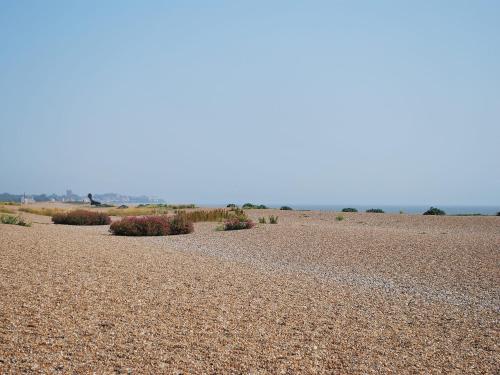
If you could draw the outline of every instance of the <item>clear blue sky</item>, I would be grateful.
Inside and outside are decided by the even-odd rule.
[[[216,203],[253,201],[258,203],[461,204],[500,205],[500,1],[153,1],[1,1],[0,11],[0,192],[62,193],[67,187],[78,193],[99,192],[158,195],[172,202]]]

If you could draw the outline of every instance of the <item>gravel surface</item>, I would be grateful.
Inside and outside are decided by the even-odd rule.
[[[258,225],[252,230],[218,233],[212,223],[195,224],[195,233],[182,236],[143,238],[113,237],[107,231],[108,227],[54,226],[47,217],[29,215],[36,223],[30,228],[0,224],[0,373],[398,373],[499,373],[500,249],[500,217],[427,217],[414,215],[344,214],[345,221],[335,221],[335,213],[250,210],[251,217],[279,215],[278,225]]]

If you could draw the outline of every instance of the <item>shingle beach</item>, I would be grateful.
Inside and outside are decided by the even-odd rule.
[[[258,224],[254,229],[228,232],[215,231],[216,223],[197,223],[193,234],[161,237],[116,237],[108,233],[109,226],[81,227],[51,224],[48,217],[24,214],[35,222],[31,228],[0,224],[0,373],[149,373],[153,374],[230,373],[272,374],[419,373],[425,374],[462,373],[494,374],[500,372],[500,217],[433,217],[417,215],[346,213],[343,221],[336,221],[336,213],[265,210],[248,210],[249,216],[279,215],[278,225]]]

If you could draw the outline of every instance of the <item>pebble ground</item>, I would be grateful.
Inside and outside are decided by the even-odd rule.
[[[461,373],[496,374],[500,372],[499,330],[500,293],[500,217],[427,217],[414,215],[344,214],[344,221],[337,221],[335,213],[250,210],[251,217],[279,215],[278,225],[258,225],[249,231],[215,232],[216,224],[198,223],[191,235],[148,238],[111,237],[107,226],[95,227],[55,226],[45,217],[29,215],[36,223],[30,228],[0,224],[0,373],[249,373],[254,374],[339,373],[421,373],[426,374]]]

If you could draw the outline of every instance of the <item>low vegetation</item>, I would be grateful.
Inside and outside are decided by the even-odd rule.
[[[193,222],[216,222],[223,221],[232,217],[245,215],[242,209],[234,208],[230,210],[222,209],[201,210],[191,211],[176,211],[176,213],[186,215],[187,219]]]
[[[335,219],[336,221],[340,221],[344,220],[344,216],[340,215],[337,215]]]
[[[264,205],[257,205],[250,203],[246,203],[241,207],[244,209],[267,209],[268,207]]]
[[[30,227],[31,223],[27,221],[19,215],[15,216],[6,214],[2,215],[0,215],[0,222],[3,224],[19,225],[20,226]]]
[[[169,224],[170,227],[169,234],[174,235],[187,234],[193,232],[194,228],[193,221],[189,219],[188,215],[183,213],[178,213],[171,218]]]
[[[20,211],[33,214],[45,216],[55,216],[53,215],[64,213],[69,211],[63,209],[57,208],[46,208],[42,207],[38,208],[30,207],[20,207],[19,210]]]
[[[175,210],[178,209],[191,209],[196,208],[196,204],[140,204],[136,207],[143,208],[141,207],[150,208],[163,208]]]
[[[431,208],[422,214],[425,215],[446,215],[446,214],[443,210],[433,207],[429,207]]]
[[[271,215],[270,217],[269,215],[269,223],[272,224],[277,224],[278,222],[278,216]]]
[[[228,208],[235,208],[239,207],[235,204],[231,203],[226,206]]]
[[[115,235],[126,236],[163,236],[170,235],[187,234],[193,232],[193,223],[187,219],[184,214],[177,214],[172,217],[166,215],[134,217],[126,217],[118,221],[113,222],[110,227],[110,232]]]
[[[267,222],[265,217],[259,217],[258,220],[259,223],[262,224],[266,224],[266,222]]]
[[[370,208],[372,209],[367,209],[366,212],[369,213],[384,213],[384,211],[382,209],[378,208]]]
[[[226,220],[222,228],[222,230],[228,231],[233,230],[251,229],[254,225],[253,221],[247,218],[235,217],[233,217],[227,220]]]
[[[152,207],[148,207],[144,205],[140,207],[138,206],[134,207],[120,208],[115,208],[109,209],[105,212],[111,216],[122,216],[120,217],[129,216],[142,216],[159,215],[163,215],[168,213],[168,208],[156,206]]]
[[[293,210],[291,207],[287,206],[284,206],[280,207],[280,210]]]
[[[357,212],[359,211],[355,208],[344,208],[343,207],[342,212]]]
[[[106,225],[111,223],[111,219],[106,213],[93,211],[83,210],[68,211],[70,212],[61,213],[53,214],[52,219],[53,223],[57,224],[72,225]]]
[[[4,206],[5,205],[1,205],[0,208],[0,213],[5,213],[12,214],[16,212],[12,209],[12,208]]]
[[[500,216],[500,211],[498,212],[497,212],[496,216]]]
[[[20,203],[19,202],[7,201],[0,201],[0,205],[5,206],[20,206]]]

